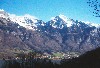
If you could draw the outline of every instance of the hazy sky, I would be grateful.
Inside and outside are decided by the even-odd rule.
[[[96,17],[93,16],[92,12],[91,12],[92,10],[88,5],[86,2],[89,0],[0,0],[0,9],[3,9],[8,12],[12,14],[20,15],[29,14],[35,16],[40,19],[44,20],[45,21],[49,21],[51,17],[58,16],[56,15],[62,14],[66,16],[75,20],[85,21],[89,21],[95,23],[100,23],[100,18]],[[90,9],[91,11],[89,11]]]

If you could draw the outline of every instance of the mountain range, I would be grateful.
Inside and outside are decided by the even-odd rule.
[[[4,11],[3,10],[0,14],[0,49],[0,57],[9,56],[14,56],[14,54],[19,53],[24,51],[25,52],[29,52],[31,50],[39,51],[43,53],[45,53],[45,52],[50,54],[54,52],[63,52],[65,53],[69,51],[70,52],[77,52],[84,53],[88,51],[92,50],[99,47],[100,45],[100,24],[97,24],[86,22],[75,20],[65,17],[67,16],[61,15],[60,15],[53,17],[52,18],[50,21],[45,22],[27,14],[28,15],[20,16],[12,15],[8,13],[8,16],[5,16],[2,12],[6,12]]]

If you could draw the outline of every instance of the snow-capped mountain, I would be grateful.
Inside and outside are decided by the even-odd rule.
[[[58,27],[61,28],[59,26],[61,26],[62,29],[63,27],[63,25],[67,25],[67,27],[70,27],[73,23],[73,21],[65,16],[60,14],[59,16],[53,17],[50,19],[54,22],[52,26],[54,27]],[[58,22],[59,20],[59,24]],[[60,25],[58,26],[56,25]]]
[[[37,23],[37,18],[36,18],[32,16],[27,14],[23,16],[17,16],[13,14],[9,14],[9,19],[15,23],[18,23],[19,25],[29,29],[34,29],[31,27],[36,27],[35,23]]]
[[[0,17],[0,44],[2,49],[0,50],[3,51],[5,50],[5,52],[9,50],[12,54],[16,48],[16,50],[23,50],[25,51],[33,49],[38,51],[51,53],[54,52],[60,52],[75,51],[83,53],[90,50],[94,49],[100,46],[100,26],[99,24],[95,24],[87,22],[80,21],[71,19],[66,17],[67,16],[61,15],[60,15],[53,17],[50,21],[46,22],[45,22],[34,17],[29,15],[19,16],[9,14],[7,15],[6,13],[6,17],[8,18],[3,17],[3,14],[5,14],[4,12]],[[11,50],[12,48],[13,50],[13,51]],[[4,45],[6,46],[3,46]]]
[[[65,26],[70,27],[74,24],[76,24],[75,21],[76,23],[76,21],[65,16],[61,14],[59,16],[53,17],[51,19],[51,25],[55,28],[60,28],[61,27],[62,29],[63,25],[67,25]],[[97,29],[100,25],[100,24],[93,23],[86,21],[87,22],[83,21],[78,21],[77,19],[77,22],[80,22],[87,24],[87,25],[92,27],[93,26],[97,27]],[[79,23],[77,23],[78,26]]]
[[[33,29],[37,27],[38,25],[42,25],[43,26],[47,24],[45,23],[47,23],[53,27],[56,28],[60,28],[61,29],[66,26],[69,27],[71,27],[74,23],[75,25],[75,20],[69,18],[61,14],[59,16],[53,17],[52,16],[51,21],[47,22],[42,22],[44,21],[40,20],[37,18],[28,14],[26,14],[22,16],[18,16],[14,14],[11,14],[6,12],[2,9],[1,11],[0,9],[0,17],[7,18],[8,18],[15,23],[18,23],[19,25],[29,29]],[[98,24],[87,22],[81,21],[84,23],[90,26],[92,26],[99,27],[100,25],[100,24]],[[42,21],[41,23],[39,22]],[[78,22],[79,22],[79,21],[78,20]]]
[[[32,27],[37,27],[37,25],[41,25],[43,26],[47,23],[44,22],[40,24],[38,21],[40,21],[38,19],[32,16],[27,14],[23,16],[17,16],[13,14],[9,14],[9,19],[15,23],[17,23],[21,26],[25,27],[26,28],[32,29]],[[66,24],[68,28],[69,27],[73,24],[73,21],[65,16],[60,14],[60,15],[53,18],[52,19],[50,25],[51,25],[55,28],[61,28],[59,29],[63,28]],[[59,20],[59,24],[58,22]]]

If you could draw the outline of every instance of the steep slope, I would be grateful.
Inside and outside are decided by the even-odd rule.
[[[1,53],[2,51],[5,57],[6,53],[8,56],[8,54],[13,56],[13,54],[25,51],[26,52],[30,50],[35,50],[40,51],[44,53],[45,52],[49,53],[56,52],[64,52],[66,53],[67,51],[72,52],[70,51],[75,51],[83,53],[90,50],[94,49],[100,46],[100,26],[96,27],[92,25],[88,24],[85,23],[77,20],[70,19],[64,16],[65,15],[60,15],[55,17],[51,20],[47,22],[45,22],[41,20],[39,20],[28,15],[29,16],[25,15],[27,16],[22,16],[18,17],[14,16],[10,16],[7,18],[0,17],[0,43]]]
[[[100,28],[98,27],[96,27],[92,25],[91,26],[88,24],[83,23],[85,22],[77,21],[76,19],[76,21],[72,19],[68,19],[66,16],[67,19],[64,18],[66,17],[63,18],[59,16],[56,16],[54,19],[48,22],[47,23],[46,28],[48,33],[49,32],[51,34],[51,38],[52,37],[59,42],[60,42],[60,45],[65,49],[74,51],[78,51],[82,52],[90,50],[95,48],[99,46],[100,46],[100,41],[99,43],[100,39]],[[59,36],[59,40],[58,38]]]
[[[41,32],[37,31],[39,30],[36,31],[28,29],[25,28],[21,26],[16,23],[14,23],[11,21],[7,21],[6,19],[2,18],[0,18],[0,25],[1,23],[0,28],[0,46],[1,50],[0,48],[1,57],[12,56],[14,56],[14,54],[19,53],[24,51],[27,52],[27,51],[34,50],[43,52],[47,52],[49,53],[53,51],[54,52],[60,51],[62,50],[60,45],[54,40],[50,38],[46,35]]]

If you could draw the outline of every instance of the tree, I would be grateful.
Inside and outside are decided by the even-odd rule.
[[[88,0],[88,2],[87,2],[90,7],[93,8],[93,11],[92,11],[94,15],[92,16],[99,17],[100,17],[100,2],[97,0]]]

